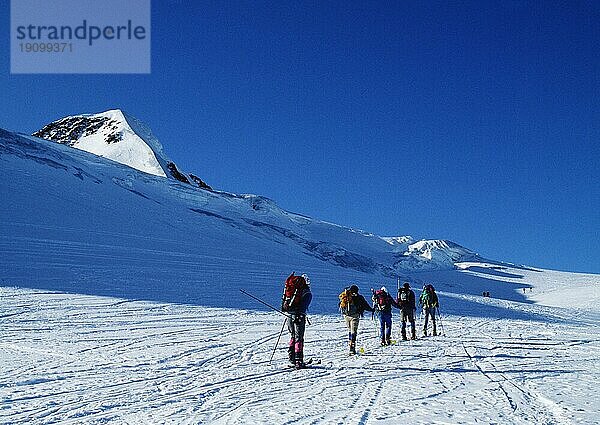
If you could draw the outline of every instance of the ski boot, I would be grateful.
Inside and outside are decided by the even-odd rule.
[[[295,369],[301,369],[306,368],[306,365],[303,360],[303,352],[296,352],[295,355]]]
[[[406,331],[404,330],[402,330],[401,335],[402,335],[402,339],[403,341],[407,341],[408,340],[407,338]]]
[[[290,345],[288,348],[288,358],[291,365],[295,365],[295,350],[294,345]]]

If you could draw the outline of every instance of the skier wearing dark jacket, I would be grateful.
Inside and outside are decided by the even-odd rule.
[[[366,311],[374,312],[374,310],[365,299],[362,295],[359,294],[359,289],[356,285],[352,285],[345,293],[347,294],[347,299],[344,307],[340,301],[340,307],[344,316],[345,322],[349,332],[348,336],[349,342],[349,352],[351,355],[356,354],[356,345],[357,333],[360,319]]]
[[[416,339],[415,313],[416,309],[416,299],[414,291],[411,290],[408,282],[405,282],[402,289],[398,293],[397,303],[400,307],[402,327],[401,329],[402,339],[407,341],[406,328],[406,322],[409,321],[411,325],[411,339]]]
[[[289,360],[298,369],[305,367],[303,352],[306,321],[306,313],[312,300],[312,294],[310,288],[310,280],[306,274],[297,277],[293,274],[286,280],[286,287],[282,301],[282,306],[281,310],[288,314],[287,325],[290,336],[290,340],[288,350]],[[288,282],[294,282],[289,285],[291,289],[288,291]]]
[[[381,345],[383,346],[391,344],[392,311],[392,306],[399,308],[399,306],[389,293],[385,287],[380,288],[382,289],[373,292],[373,307],[376,311],[379,317],[380,323],[380,329]]]

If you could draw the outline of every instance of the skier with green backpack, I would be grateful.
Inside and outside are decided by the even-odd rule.
[[[364,311],[374,312],[374,310],[360,293],[357,285],[352,285],[348,288],[345,288],[339,296],[339,308],[344,317],[345,322],[349,332],[348,334],[349,354],[352,355],[356,354],[356,345],[357,333],[360,319],[363,315]]]
[[[437,336],[436,323],[436,317],[435,312],[439,305],[439,300],[434,288],[432,284],[426,284],[424,287],[419,299],[419,303],[422,307],[424,315],[424,320],[423,335],[427,336],[428,321],[429,317],[431,317],[433,329],[433,336]]]

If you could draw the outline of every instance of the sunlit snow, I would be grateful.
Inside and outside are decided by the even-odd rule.
[[[414,242],[410,237],[384,238],[284,211],[268,198],[207,191],[135,169],[59,144],[0,130],[0,424],[84,423],[361,424],[379,423],[434,424],[599,424],[600,402],[596,388],[600,377],[599,276],[551,271],[487,260],[451,242],[434,240]],[[418,294],[423,283],[433,283],[440,295],[441,335],[379,348],[375,323],[368,314],[360,324],[358,342],[362,355],[347,357],[347,332],[337,309],[337,295],[344,287],[356,282],[368,299],[372,287],[396,288],[398,279],[410,282]],[[277,306],[285,277],[292,271],[309,274],[314,296],[306,338],[305,356],[316,360],[312,368],[295,371],[286,366],[286,334],[269,363],[284,317],[240,293],[242,288]],[[398,316],[395,311],[393,336],[399,339]]]

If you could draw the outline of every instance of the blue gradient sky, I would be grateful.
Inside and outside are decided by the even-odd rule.
[[[0,127],[29,133],[62,116],[121,108],[147,123],[162,142],[168,155],[186,170],[196,173],[216,188],[239,193],[254,193],[273,198],[282,208],[382,235],[410,234],[418,238],[448,238],[491,258],[562,270],[600,272],[600,3],[592,1],[412,2],[210,2],[154,0],[152,7],[152,75],[9,75],[9,30],[1,40],[0,77]],[[9,28],[9,2],[1,2],[2,27]]]

